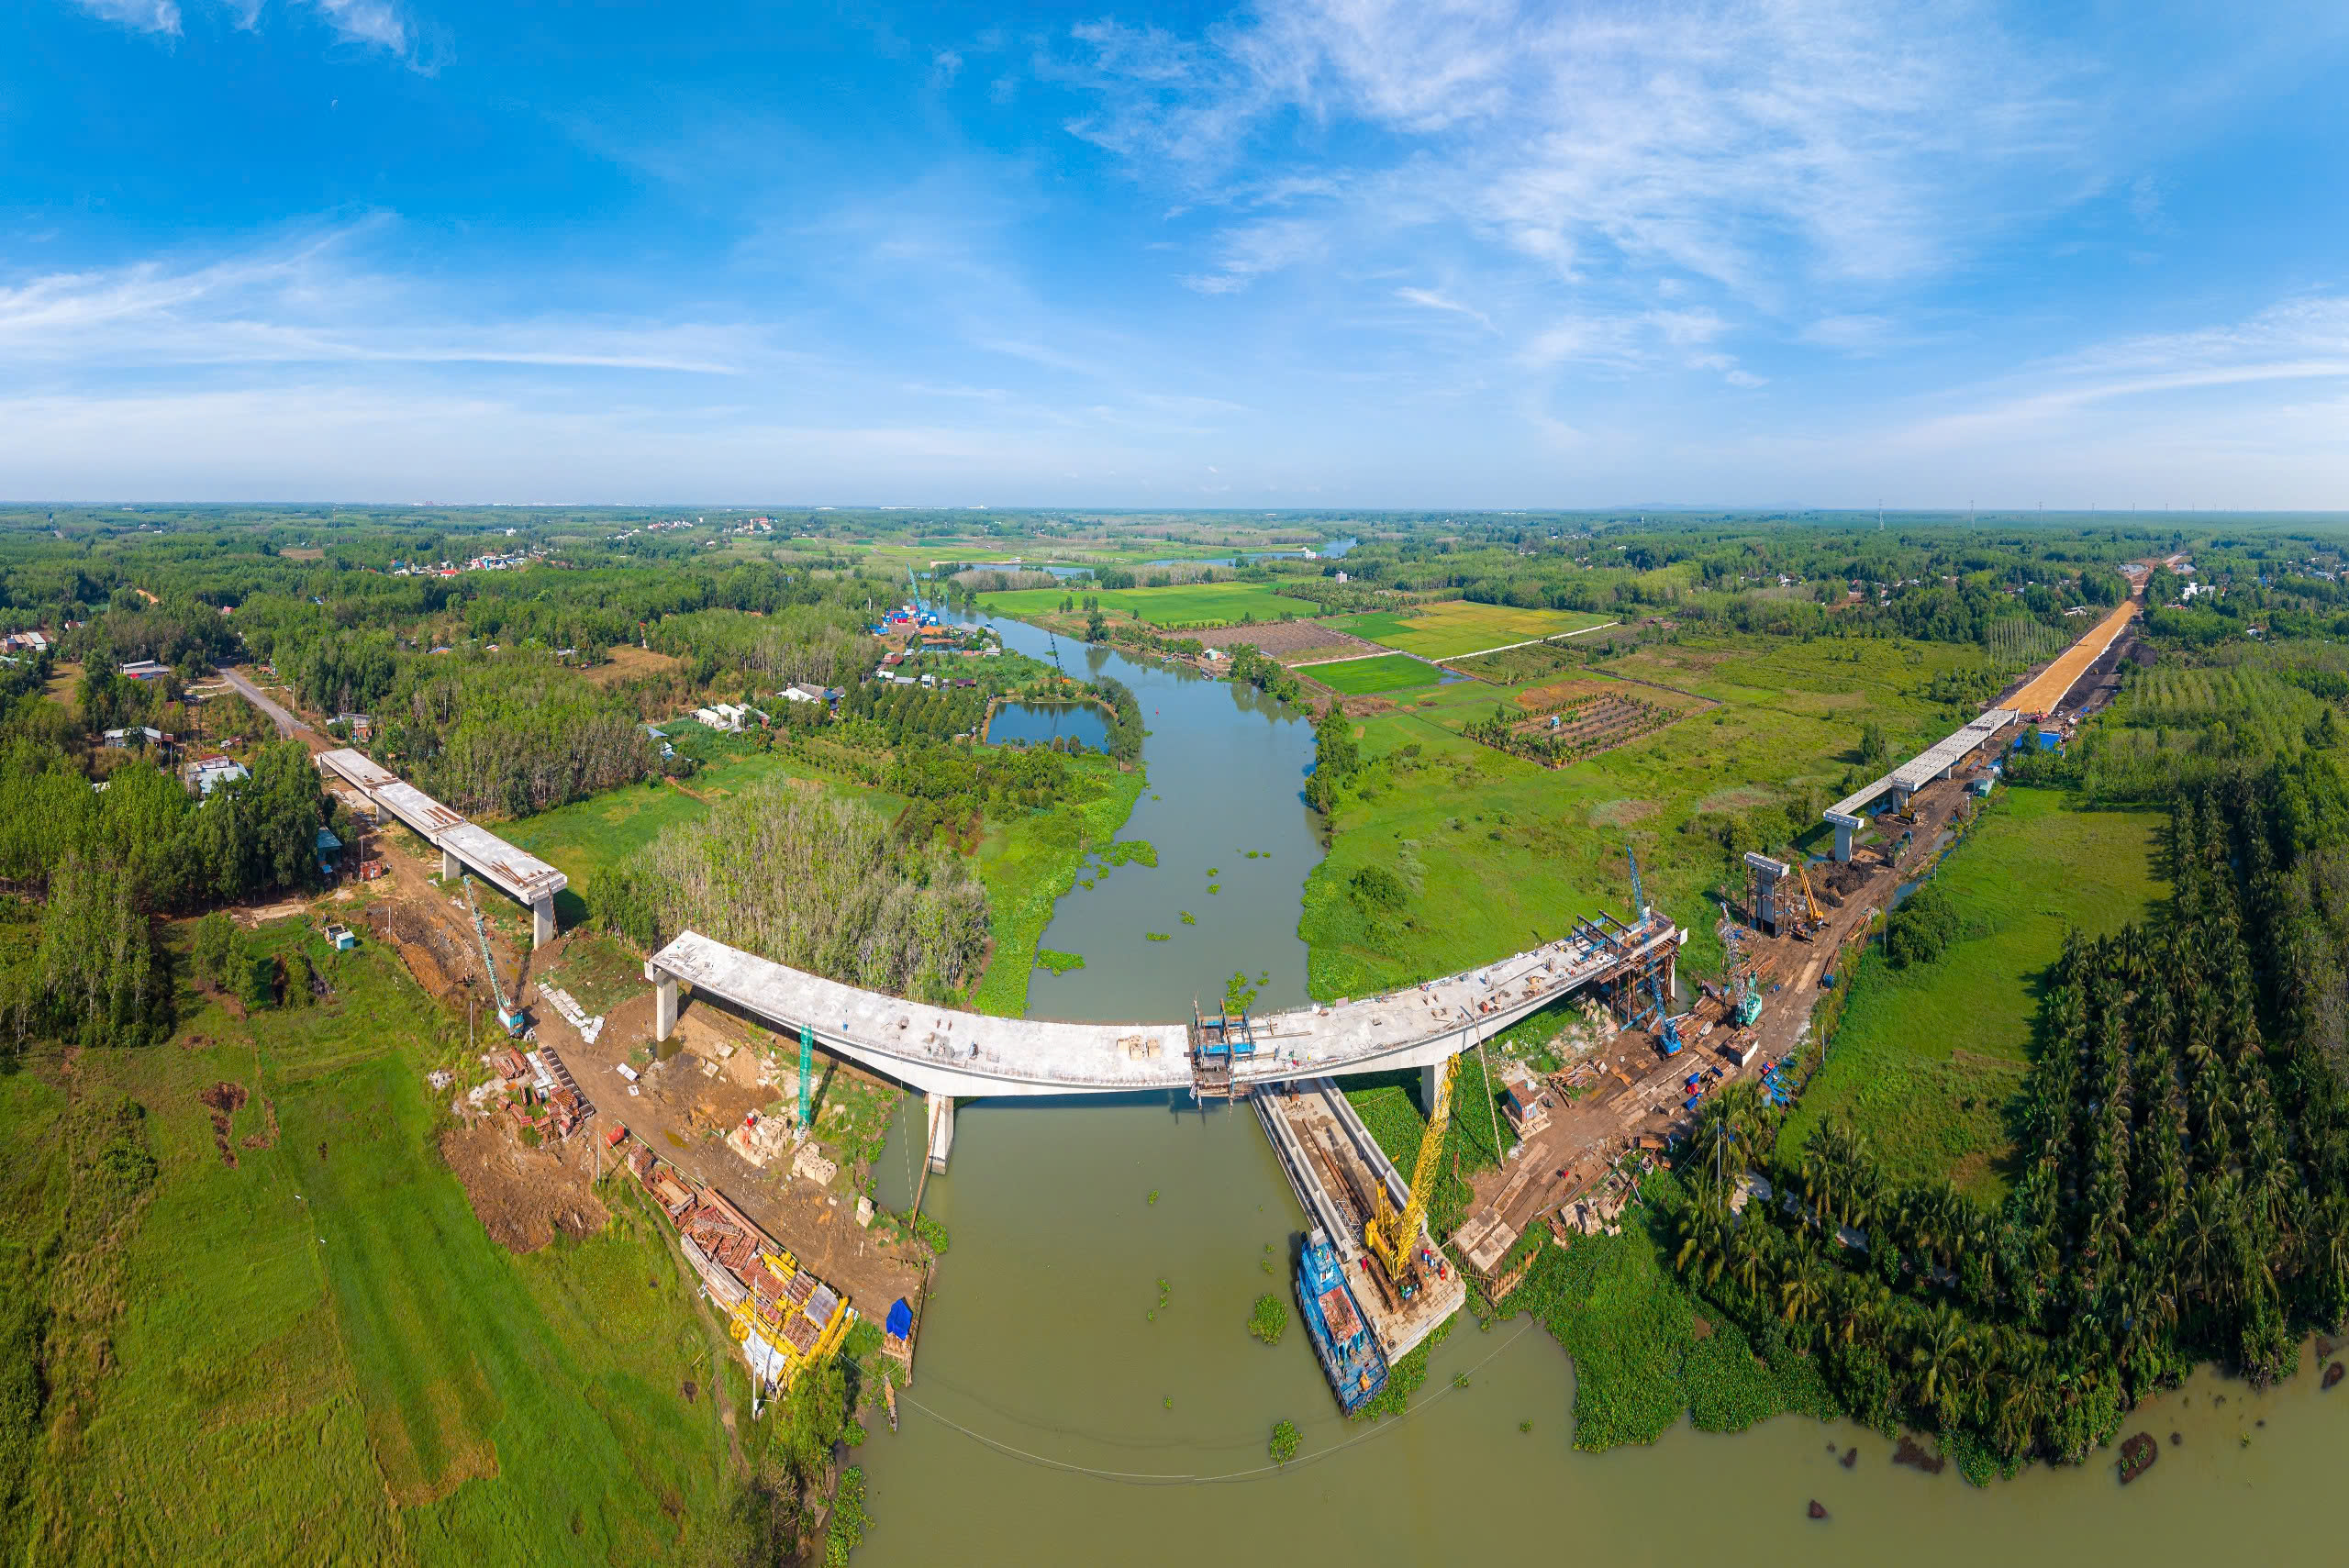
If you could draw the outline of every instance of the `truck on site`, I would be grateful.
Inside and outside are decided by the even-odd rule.
[[[1296,1283],[1304,1324],[1342,1410],[1351,1416],[1384,1389],[1388,1372],[1387,1362],[1346,1279],[1340,1258],[1326,1231],[1318,1227],[1310,1232],[1297,1265]]]

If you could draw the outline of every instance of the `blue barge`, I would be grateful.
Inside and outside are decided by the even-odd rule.
[[[1311,1230],[1298,1265],[1296,1283],[1304,1322],[1341,1408],[1350,1416],[1383,1390],[1388,1372],[1386,1361],[1345,1278],[1342,1264],[1323,1229]]]

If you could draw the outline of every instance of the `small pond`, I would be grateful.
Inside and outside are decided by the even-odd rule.
[[[991,744],[1050,745],[1054,740],[1080,742],[1089,750],[1104,750],[1108,743],[1108,729],[1103,713],[1092,704],[1008,702],[996,706],[985,739]]]

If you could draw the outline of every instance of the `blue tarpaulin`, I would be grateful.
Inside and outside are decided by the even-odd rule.
[[[904,1338],[909,1335],[913,1323],[913,1316],[910,1307],[904,1298],[899,1298],[892,1305],[885,1320],[885,1332],[892,1337]]]

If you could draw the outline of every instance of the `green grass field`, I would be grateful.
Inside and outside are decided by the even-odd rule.
[[[1351,695],[1371,695],[1435,684],[1443,673],[1422,660],[1403,654],[1390,654],[1315,665],[1301,673],[1335,691]]]
[[[1874,953],[1862,964],[1824,1064],[1782,1131],[1781,1149],[1794,1151],[1823,1119],[1849,1114],[1890,1173],[1903,1181],[1928,1182],[1949,1176],[1971,1196],[1992,1205],[2005,1194],[2004,1162],[2010,1151],[2010,1102],[2024,1080],[2038,1008],[2040,975],[2059,954],[2067,925],[2099,936],[2147,917],[2168,891],[2156,873],[2155,856],[2164,813],[2074,810],[2055,790],[2015,789],[1995,795],[1967,841],[1954,848],[1937,878],[1964,919],[1962,937],[1933,963],[1895,971]]]
[[[1512,643],[1554,636],[1602,624],[1609,617],[1574,612],[1530,609],[1455,600],[1430,604],[1409,617],[1381,610],[1335,617],[1324,624],[1397,650],[1434,660],[1477,653]]]
[[[1127,590],[1030,589],[982,595],[981,604],[991,614],[1030,618],[1056,613],[1063,599],[1074,595],[1080,602],[1089,592],[1098,598],[1105,612],[1114,617],[1138,618],[1152,626],[1164,628],[1238,623],[1251,617],[1259,621],[1277,621],[1284,613],[1299,613],[1310,607],[1300,601],[1277,597],[1272,583],[1222,582]]]
[[[1690,965],[1706,973],[1720,961],[1709,889],[1723,880],[1730,859],[1708,828],[1739,814],[1783,839],[1798,817],[1807,834],[1856,760],[1862,725],[1876,719],[1898,743],[1932,741],[1948,731],[1943,712],[1910,694],[1939,672],[1981,661],[1973,649],[1879,640],[1727,639],[1652,648],[1594,668],[1689,690],[1723,705],[1565,768],[1548,769],[1464,739],[1461,729],[1492,712],[1499,693],[1472,682],[1432,689],[1355,725],[1367,766],[1337,810],[1330,851],[1308,879],[1298,931],[1309,946],[1309,986],[1316,998],[1359,995],[1474,965],[1562,934],[1575,916],[1631,912],[1624,849],[1637,848],[1650,898],[1691,928]],[[1387,915],[1364,908],[1349,892],[1350,878],[1373,862],[1398,872],[1413,891],[1406,907]]]
[[[988,891],[992,957],[969,1006],[975,1011],[1013,1018],[1024,1015],[1038,948],[1057,898],[1072,889],[1087,854],[1109,843],[1127,820],[1147,781],[1141,769],[1120,773],[1106,757],[1089,756],[1074,761],[1073,768],[1099,771],[1113,786],[1104,796],[1086,804],[1032,813],[1014,824],[990,824],[980,844],[977,870]]]
[[[50,1429],[20,1520],[29,1538],[13,1556],[76,1562],[508,1562],[590,1558],[618,1562],[699,1555],[719,1547],[732,1497],[729,1439],[711,1397],[681,1398],[685,1378],[707,1385],[724,1335],[701,1314],[653,1221],[614,1191],[615,1224],[596,1236],[517,1258],[492,1243],[434,1145],[444,1114],[427,1099],[423,1071],[462,1055],[463,1039],[383,949],[332,956],[295,921],[260,932],[257,951],[304,943],[337,991],[324,1005],[234,1020],[214,1005],[193,1009],[179,1041],[145,1051],[88,1052],[72,1067],[72,1104],[117,1091],[136,1101],[158,1171],[150,1189],[111,1230],[96,1235],[77,1177],[72,1119],[53,1056],[0,1080],[0,1130],[15,1155],[2,1225],[28,1245],[53,1234]],[[198,1091],[225,1081],[250,1093],[228,1129],[235,1167],[224,1162]],[[728,1373],[738,1407],[748,1398],[739,1369]]]

